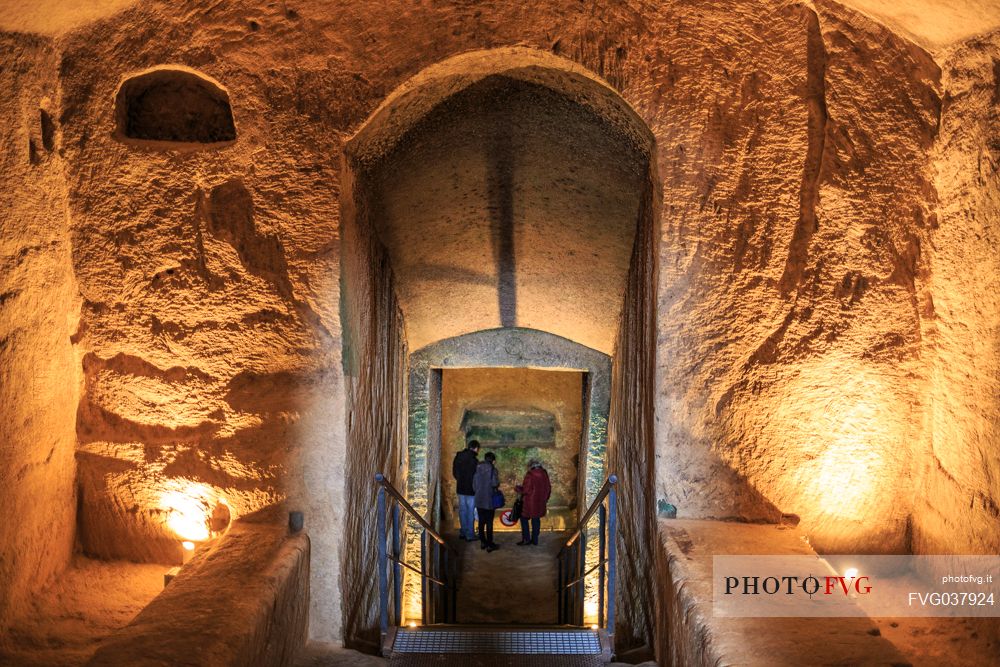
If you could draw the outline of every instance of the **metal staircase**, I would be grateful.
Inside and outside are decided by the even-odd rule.
[[[455,624],[458,555],[424,517],[420,516],[384,475],[378,473],[376,540],[378,547],[379,592],[382,653],[392,667],[446,666],[595,667],[609,663],[613,656],[613,641],[616,559],[616,477],[611,474],[558,555],[558,580],[554,586],[558,601],[560,625],[531,627],[465,625]],[[404,567],[421,577],[422,624],[401,628],[402,574]],[[420,567],[402,560],[403,531],[402,512],[406,513],[420,531]],[[584,626],[584,597],[586,577],[598,572],[598,626]],[[586,570],[588,524],[595,516],[599,519],[596,534],[598,541],[596,564]]]

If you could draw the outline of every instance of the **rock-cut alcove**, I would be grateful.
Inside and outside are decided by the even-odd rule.
[[[183,69],[159,68],[129,78],[121,85],[116,96],[116,135],[119,139],[149,142],[175,142],[199,144],[216,144],[236,140],[236,130],[228,94],[220,85],[197,73]]]

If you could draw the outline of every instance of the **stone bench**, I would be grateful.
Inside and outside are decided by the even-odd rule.
[[[217,543],[203,546],[163,591],[126,626],[103,642],[88,665],[93,667],[197,665],[201,667],[291,665],[306,639],[309,599],[309,538],[303,533],[289,534],[285,514],[274,509],[239,519]]]
[[[713,616],[713,555],[817,555],[797,530],[774,525],[711,521],[662,519],[658,521],[656,655],[658,664],[694,666],[741,665],[752,666],[827,664],[850,665],[905,665],[910,663],[891,643],[881,636],[874,621],[866,617],[830,618],[735,618]]]

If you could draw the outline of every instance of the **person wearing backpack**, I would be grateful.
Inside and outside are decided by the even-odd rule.
[[[551,495],[551,485],[549,477],[540,460],[534,459],[529,462],[527,472],[521,485],[514,489],[521,494],[522,506],[520,520],[521,524],[522,536],[519,546],[538,545],[541,519],[547,513],[547,502]]]
[[[496,457],[493,452],[487,452],[483,461],[478,464],[473,480],[476,507],[479,521],[479,536],[481,548],[491,552],[499,548],[493,538],[493,525],[495,510],[494,493],[499,486],[499,476],[494,464]]]

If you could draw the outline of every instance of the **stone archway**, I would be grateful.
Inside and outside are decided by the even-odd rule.
[[[470,365],[558,367],[567,353],[554,343],[588,350],[594,358],[568,367],[599,368],[605,406],[594,414],[608,418],[592,441],[608,444],[599,471],[614,469],[631,489],[623,494],[622,550],[635,562],[624,569],[619,596],[629,604],[617,634],[627,643],[650,640],[648,584],[652,530],[652,392],[655,195],[652,134],[631,107],[606,83],[578,65],[552,54],[524,48],[507,48],[460,55],[424,70],[391,94],[347,144],[342,206],[345,363],[350,381],[347,484],[351,494],[366,494],[376,469],[405,482],[413,499],[420,503],[433,484],[420,457],[421,419],[410,415],[408,452],[402,437],[403,370],[398,362],[380,366],[374,338],[392,330],[391,359],[419,349],[409,357],[411,407],[427,389],[428,354],[456,347],[439,362],[443,368],[464,357]],[[347,641],[371,642],[374,617],[370,565],[352,552],[369,548],[363,526],[370,524],[371,507],[350,507],[347,512],[347,549],[342,560],[343,604]],[[531,346],[538,358],[527,364],[505,349],[517,339],[522,355]]]

